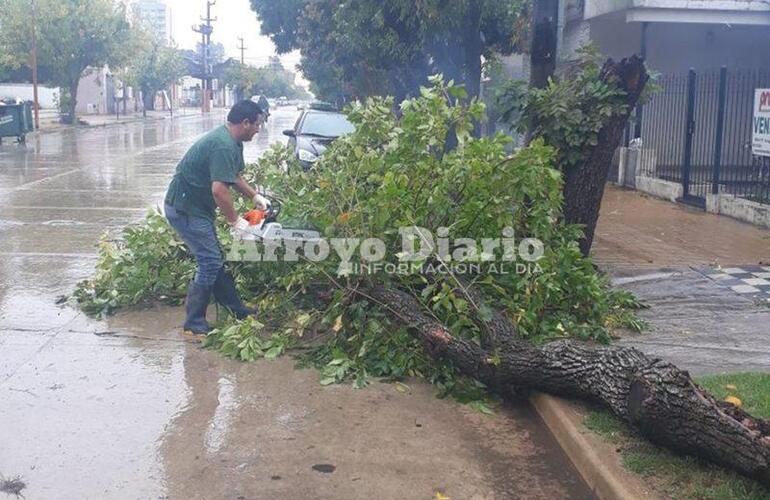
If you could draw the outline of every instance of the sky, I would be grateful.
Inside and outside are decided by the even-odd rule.
[[[260,24],[255,12],[251,10],[249,0],[216,0],[216,4],[212,6],[212,18],[218,18],[213,24],[212,43],[222,43],[225,49],[226,56],[240,59],[240,54],[238,37],[244,37],[245,53],[245,63],[260,66],[267,64],[269,56],[276,55],[275,47],[269,38],[260,34]],[[192,31],[192,26],[200,23],[200,17],[205,17],[206,7],[206,0],[164,0],[172,12],[173,36],[179,48],[194,49],[196,42],[200,41],[201,35]],[[294,71],[300,57],[298,51],[280,56],[285,67]],[[300,75],[297,83],[307,87],[307,83]]]

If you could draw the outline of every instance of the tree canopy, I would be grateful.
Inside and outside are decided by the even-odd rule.
[[[232,60],[229,60],[223,66],[220,79],[226,84],[234,88],[238,99],[248,98],[252,95],[260,94],[269,97],[280,97],[284,96],[293,99],[300,99],[309,97],[306,91],[294,84],[294,73],[285,69],[279,62],[272,61],[268,65],[258,68]]]
[[[495,53],[508,54],[520,44],[525,31],[528,6],[528,0],[461,0],[449,3],[444,0],[392,1],[361,0],[349,2],[338,0],[290,0],[279,2],[267,0],[251,0],[252,7],[261,20],[262,33],[270,36],[281,53],[299,49],[302,55],[300,67],[312,84],[312,90],[323,99],[341,101],[373,95],[394,95],[398,101],[417,93],[430,74],[441,73],[447,78],[465,85],[471,95],[478,95],[481,73],[481,58]]]
[[[87,69],[101,67],[107,64],[120,65],[133,55],[124,49],[129,39],[130,26],[126,19],[125,7],[108,0],[36,0],[36,15],[31,15],[29,2],[24,0],[0,0],[0,63],[14,69],[27,64],[31,48],[32,20],[34,16],[37,36],[38,63],[49,71],[51,83],[64,88],[69,94],[67,121],[74,122],[79,80]]]
[[[154,97],[157,92],[164,89],[177,81],[185,74],[186,66],[180,51],[174,47],[168,46],[147,28],[138,24],[132,31],[132,37],[130,46],[133,57],[121,75],[124,83],[137,88],[141,90],[144,102],[143,110],[154,109]]]

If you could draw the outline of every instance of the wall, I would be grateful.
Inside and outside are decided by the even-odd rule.
[[[647,59],[651,68],[661,73],[680,72],[693,67],[699,70],[720,68],[723,64],[730,68],[751,68],[766,67],[770,65],[770,46],[768,42],[768,26],[748,26],[716,24],[650,23],[647,33]],[[641,23],[626,23],[623,14],[614,14],[589,21],[590,25],[590,37],[606,55],[615,58],[621,58],[639,52],[641,44]]]
[[[770,228],[770,205],[762,204],[728,194],[720,193],[716,195],[709,194],[706,199],[706,205],[707,211],[723,215],[756,225],[765,228]]]
[[[673,202],[682,197],[683,191],[682,184],[644,176],[637,176],[635,180],[635,185],[637,190],[647,193],[658,198],[661,198]]]
[[[33,101],[33,89],[32,84],[20,83],[2,83],[0,86],[0,98],[9,98],[13,99],[18,98],[25,101]],[[38,87],[38,100],[39,104],[42,109],[57,109],[60,91],[60,88],[53,88],[40,85]]]
[[[79,115],[96,114],[103,114],[107,112],[106,94],[106,83],[105,85],[106,75],[104,70],[98,70],[80,78],[78,93],[76,111]]]

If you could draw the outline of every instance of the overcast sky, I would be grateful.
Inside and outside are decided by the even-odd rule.
[[[260,24],[255,12],[251,10],[249,0],[216,0],[216,4],[212,7],[212,18],[218,18],[213,24],[212,42],[222,43],[227,56],[240,59],[238,36],[242,36],[246,47],[245,56],[246,63],[256,66],[266,65],[269,57],[276,54],[274,45],[268,37],[260,35]],[[164,0],[172,11],[174,39],[180,48],[194,49],[196,42],[200,41],[201,35],[192,31],[191,27],[201,22],[200,17],[205,16],[206,0]],[[284,66],[292,70],[299,61],[299,52],[280,56]]]

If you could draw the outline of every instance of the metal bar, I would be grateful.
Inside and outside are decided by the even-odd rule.
[[[712,194],[718,195],[721,172],[721,166],[722,146],[724,127],[724,121],[726,97],[727,75],[727,66],[722,66],[720,70],[719,82],[718,101],[716,132],[714,148],[713,171],[712,182]]]
[[[678,111],[675,115],[675,127],[673,133],[670,137],[676,137],[683,133],[686,133],[686,99],[687,79],[680,76],[677,80],[676,109]],[[672,156],[672,164],[678,166],[677,177],[669,180],[682,182],[683,172],[683,147],[684,141],[677,140],[671,142],[674,156]],[[673,163],[674,159],[677,163]]]
[[[643,22],[641,28],[641,32],[640,55],[643,61],[646,61],[647,51],[647,31],[649,26],[649,22]],[[643,116],[644,106],[643,104],[639,103],[636,108],[635,119],[635,131],[634,138],[641,138],[641,132]]]
[[[692,146],[694,130],[694,115],[695,95],[696,75],[695,71],[692,67],[688,72],[687,89],[686,122],[685,123],[685,142],[683,164],[683,197],[686,198],[690,195],[690,169],[692,157]]]
[[[724,184],[725,190],[731,194],[731,181],[735,175],[735,170],[733,167],[736,163],[737,154],[735,145],[737,112],[736,110],[735,97],[737,95],[738,81],[738,73],[733,71],[728,74],[727,83],[727,91],[725,101],[725,110],[726,114],[725,127],[730,132],[725,139],[723,147],[723,156],[725,161],[720,173],[721,180]]]

